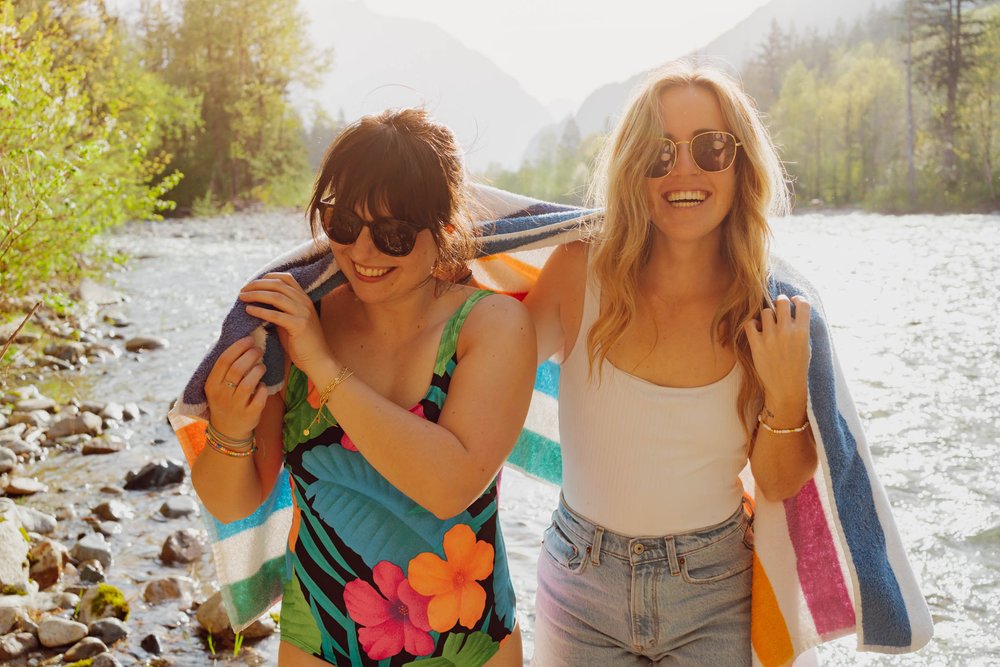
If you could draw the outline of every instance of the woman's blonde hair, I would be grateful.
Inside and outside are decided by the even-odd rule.
[[[770,230],[767,215],[787,213],[790,205],[786,178],[776,150],[754,104],[738,82],[718,68],[683,59],[669,64],[651,75],[630,101],[599,159],[596,178],[591,185],[589,197],[595,205],[605,208],[605,218],[594,249],[594,273],[604,296],[603,307],[587,337],[590,371],[601,364],[632,322],[637,311],[638,278],[648,258],[655,229],[651,223],[644,174],[658,151],[657,139],[661,136],[660,96],[667,89],[696,85],[716,95],[728,128],[742,144],[735,160],[736,188],[732,206],[722,225],[722,254],[735,279],[713,319],[712,329],[720,343],[732,345],[745,372],[737,407],[748,437],[761,399],[762,386],[755,371],[743,325],[758,314],[763,304],[771,302],[767,287]]]

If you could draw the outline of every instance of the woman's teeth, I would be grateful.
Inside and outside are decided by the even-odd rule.
[[[665,198],[671,206],[685,208],[694,207],[699,205],[707,198],[708,193],[704,191],[674,191],[666,194]]]
[[[358,274],[367,277],[379,277],[388,273],[392,268],[375,268],[365,267],[354,263],[354,268]]]

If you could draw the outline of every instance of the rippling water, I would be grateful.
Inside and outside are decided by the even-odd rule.
[[[1000,397],[1000,345],[998,339],[1000,216],[883,216],[860,214],[794,216],[775,224],[775,249],[800,269],[818,288],[833,328],[835,345],[864,421],[879,473],[887,489],[903,539],[936,621],[936,639],[918,655],[896,656],[854,653],[850,638],[820,648],[823,664],[980,665],[999,664],[997,621],[1000,617]],[[304,237],[304,221],[291,215],[169,222],[127,228],[111,241],[134,256],[127,269],[112,275],[112,282],[131,299],[125,306],[135,333],[164,335],[172,342],[169,350],[121,362],[122,369],[88,379],[83,398],[140,399],[162,414],[216,334],[219,321],[247,273]],[[542,533],[557,499],[557,490],[508,471],[502,491],[503,522],[518,599],[518,612],[530,657],[533,620],[534,568]],[[152,453],[181,455],[159,418],[137,434],[135,447],[113,472],[108,462],[88,474],[120,477],[126,467]],[[137,535],[135,553],[122,563],[154,571],[146,557],[160,545],[150,537]],[[177,664],[200,664],[202,655],[181,627],[172,636],[174,645],[190,642],[192,647]],[[270,663],[276,653],[276,638],[255,647]],[[159,446],[143,444],[155,438],[169,439]]]

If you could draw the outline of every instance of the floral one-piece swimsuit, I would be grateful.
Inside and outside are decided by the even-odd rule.
[[[478,667],[488,662],[515,627],[515,602],[497,510],[498,476],[480,498],[459,515],[443,521],[398,490],[369,464],[324,405],[319,421],[314,423],[319,392],[294,364],[289,370],[283,431],[285,465],[291,476],[294,516],[287,556],[289,578],[285,584],[280,619],[281,639],[332,664],[394,667],[416,663],[437,667]],[[433,422],[438,420],[457,360],[456,344],[461,327],[474,305],[490,292],[477,291],[466,300],[444,328],[428,393],[410,411]]]

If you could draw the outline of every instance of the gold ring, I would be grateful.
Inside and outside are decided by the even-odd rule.
[[[230,381],[226,381],[226,385],[231,388],[236,388],[237,384]]]

